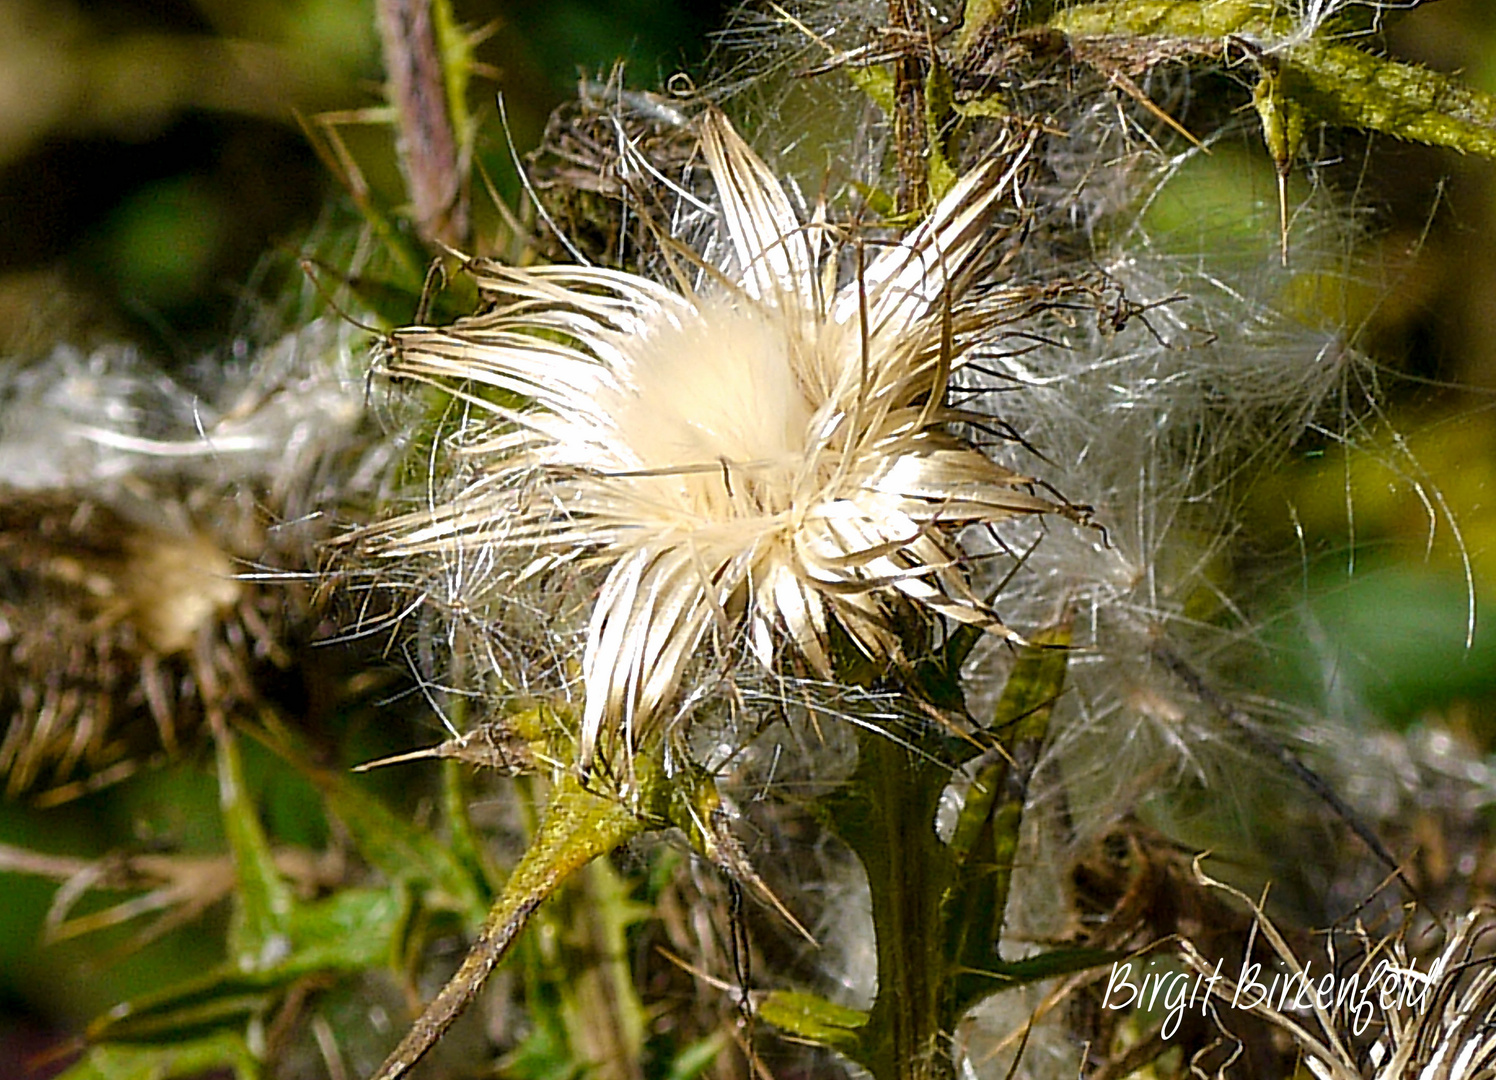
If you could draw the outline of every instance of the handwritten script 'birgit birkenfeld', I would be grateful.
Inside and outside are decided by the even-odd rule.
[[[1210,974],[1163,966],[1153,971],[1154,963],[1131,960],[1112,964],[1102,1007],[1115,1010],[1133,1007],[1146,1011],[1167,1013],[1160,1035],[1170,1039],[1188,1011],[1199,1007],[1202,1017],[1213,1001],[1246,1011],[1305,1012],[1316,1010],[1336,1018],[1359,1037],[1379,1010],[1423,1010],[1429,987],[1438,977],[1438,963],[1427,974],[1383,959],[1366,972],[1314,974],[1312,960],[1295,970],[1272,973],[1269,980],[1260,962],[1244,962],[1235,980],[1222,976],[1223,962],[1218,960]]]

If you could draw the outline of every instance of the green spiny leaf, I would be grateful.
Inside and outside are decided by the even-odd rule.
[[[1093,948],[1075,948],[1054,950],[1013,962],[994,962],[981,969],[968,969],[962,973],[957,1000],[962,1015],[994,994],[1037,982],[1098,968],[1123,959],[1129,954]]]
[[[409,896],[402,887],[394,886],[381,889],[344,889],[322,900],[296,905],[291,920],[292,951],[272,971],[283,979],[324,971],[358,971],[392,964],[396,958],[398,942],[409,911]]]
[[[1351,127],[1496,158],[1496,97],[1472,88],[1447,75],[1370,53],[1350,45],[1314,41],[1290,48],[1279,64],[1284,96],[1302,110],[1306,121]]]
[[[1022,985],[1076,972],[1088,970],[1123,959],[1127,953],[1091,948],[1056,949],[1018,961],[1000,963],[994,966],[993,973],[1010,986]]]
[[[633,982],[628,928],[652,914],[653,908],[633,901],[627,884],[606,859],[596,859],[574,876],[536,916],[538,932],[530,936],[536,947],[528,951],[527,998],[532,1012],[549,1012],[546,1023],[553,1031],[553,1038],[564,1046],[564,1059],[617,1076],[642,1059],[647,1025],[646,1009]]]
[[[855,86],[865,94],[883,113],[885,117],[892,117],[895,105],[894,98],[894,77],[892,69],[884,65],[869,67],[848,67],[844,69]]]
[[[1042,741],[1047,731],[1050,711],[1063,686],[1070,656],[1071,624],[1067,621],[1032,634],[1029,646],[1022,648],[1019,662],[1010,676],[995,710],[991,730],[997,732],[1011,751],[1023,740]]]
[[[997,948],[1012,880],[1029,780],[1048,730],[1049,716],[1066,680],[1071,626],[1067,621],[1033,635],[1033,644],[1022,648],[997,706],[991,729],[1001,740],[973,779],[948,847],[959,868],[942,900],[948,953],[959,973],[951,1000],[949,1022],[953,1023],[995,987],[974,973],[987,969],[998,960]]]
[[[252,799],[248,795],[235,736],[221,723],[214,730],[221,807],[226,833],[238,878],[233,917],[229,934],[229,953],[232,963],[245,972],[264,969],[286,950],[294,899],[290,886],[280,875]]]
[[[1083,4],[1061,9],[1048,21],[1048,26],[1072,36],[1200,39],[1203,47],[1215,48],[1228,35],[1281,36],[1291,30],[1291,22],[1283,14],[1281,4],[1256,0],[1111,0],[1101,3]]]
[[[288,919],[283,952],[256,970],[243,970],[233,962],[113,1009],[90,1026],[88,1034],[92,1042],[177,1041],[203,1033],[240,1025],[250,1016],[266,1012],[297,980],[324,973],[354,973],[392,964],[410,901],[402,889],[348,889],[316,902],[295,905]]]
[[[928,195],[931,205],[937,205],[955,182],[958,174],[949,156],[950,145],[956,134],[955,130],[960,118],[954,109],[954,89],[950,73],[937,57],[931,64],[925,80],[924,100],[925,104],[926,141],[928,148]]]
[[[661,818],[658,814],[637,812],[617,798],[597,794],[583,786],[570,771],[553,786],[542,823],[486,917],[478,938],[458,971],[439,993],[377,1072],[375,1080],[393,1080],[402,1076],[442,1035],[480,989],[497,964],[505,957],[540,906],[562,883],[597,857],[612,851],[632,837],[640,835]],[[651,810],[668,798],[669,781],[656,760],[637,760],[633,763],[640,805]]]
[[[281,737],[271,747],[320,790],[330,810],[346,827],[356,847],[368,861],[393,881],[425,883],[431,890],[423,899],[424,904],[456,910],[473,925],[481,923],[485,906],[485,886],[451,848],[431,833],[394,813],[383,801],[364,790],[352,778],[311,764],[297,748]]]
[[[1496,156],[1496,98],[1440,73],[1375,54],[1351,44],[1329,40],[1326,26],[1317,27],[1314,37],[1295,33],[1295,23],[1278,5],[1257,0],[1125,0],[1113,3],[1083,4],[1058,11],[1047,25],[1074,38],[1164,39],[1200,57],[1220,58],[1229,39],[1239,39],[1258,51],[1264,76],[1254,95],[1268,147],[1281,171],[1286,169],[1305,125],[1318,123],[1356,128],[1486,156]]]

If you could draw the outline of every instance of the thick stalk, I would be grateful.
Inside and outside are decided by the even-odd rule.
[[[924,32],[919,3],[915,0],[888,0],[889,29],[894,33],[899,54],[893,65],[894,77],[894,135],[898,180],[896,209],[899,214],[911,214],[920,209],[926,198],[927,174],[924,88],[925,66],[919,50],[913,45]]]
[[[911,767],[908,752],[883,735],[870,734],[863,749],[874,761],[873,771],[879,782],[875,797],[882,813],[887,860],[880,870],[883,880],[873,892],[873,910],[878,937],[879,995],[871,1016],[875,1025],[886,1014],[892,1045],[892,1075],[902,1080],[932,1080],[953,1075],[952,1059],[941,1026],[941,997],[946,967],[938,926],[938,890],[930,887],[948,868],[933,828],[939,790],[930,798],[929,785],[920,783],[922,769]]]
[[[858,769],[846,789],[830,802],[834,827],[862,861],[869,883],[878,957],[878,994],[865,1029],[860,1061],[879,1080],[943,1080],[953,1075],[952,1060],[942,1022],[946,1012],[944,996],[950,989],[938,906],[953,865],[934,831],[935,811],[949,769],[919,758],[883,732],[866,731],[862,734]]]

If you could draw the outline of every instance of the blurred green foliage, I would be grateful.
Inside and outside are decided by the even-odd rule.
[[[63,315],[64,324],[101,325],[106,336],[123,330],[168,357],[186,361],[246,322],[246,310],[288,281],[251,283],[274,245],[296,248],[337,188],[297,129],[296,118],[377,107],[381,73],[371,0],[121,0],[109,3],[0,0],[0,101],[0,214],[8,240],[0,259],[0,348],[47,338],[35,314],[58,283],[38,273],[60,268],[77,309]],[[568,0],[553,4],[471,0],[455,6],[462,25],[486,33],[475,58],[492,77],[474,81],[469,104],[481,117],[480,156],[507,194],[516,190],[507,146],[495,120],[494,95],[503,93],[519,150],[532,146],[552,108],[571,92],[580,73],[596,76],[625,61],[633,81],[647,86],[700,62],[723,7],[721,0]],[[392,194],[399,190],[389,129],[373,127],[348,136],[370,181]]]

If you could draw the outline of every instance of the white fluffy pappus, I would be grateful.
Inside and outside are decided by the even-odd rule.
[[[1013,195],[1033,139],[1018,138],[964,178],[905,238],[872,255],[855,241],[840,243],[819,214],[804,225],[779,181],[716,111],[707,111],[699,125],[703,156],[714,181],[730,258],[722,268],[693,257],[675,261],[670,285],[607,269],[576,266],[514,268],[474,259],[466,267],[494,308],[444,328],[411,327],[392,335],[389,375],[448,388],[477,419],[460,433],[459,460],[467,466],[454,493],[363,533],[363,549],[384,562],[434,557],[439,565],[485,566],[460,606],[481,613],[503,591],[570,563],[605,570],[588,622],[581,664],[585,695],[578,763],[587,770],[602,747],[627,753],[684,719],[677,703],[686,669],[708,641],[723,656],[742,639],[765,667],[785,640],[822,678],[835,678],[833,624],[874,663],[906,660],[893,616],[905,603],[1015,637],[969,587],[955,531],[1020,515],[1077,511],[1031,493],[1030,482],[950,432],[963,415],[947,405],[947,384],[983,328],[1004,317],[998,306],[961,303],[994,208]],[[837,286],[838,268],[856,262],[851,279]]]
[[[198,368],[230,368],[199,392],[154,365],[133,346],[107,343],[87,351],[59,343],[43,358],[12,357],[0,379],[0,534],[0,623],[9,628],[0,644],[0,703],[8,718],[0,745],[0,783],[6,797],[33,796],[39,804],[64,802],[127,778],[153,757],[176,754],[205,718],[260,706],[305,658],[303,647],[322,617],[310,594],[318,542],[327,535],[335,509],[350,514],[374,500],[373,487],[387,471],[388,452],[363,420],[362,381],[354,372],[353,332],[344,321],[320,318],[263,346],[239,339],[231,348],[248,361],[240,367],[209,356]]]
[[[1063,491],[1083,493],[1107,537],[1056,529],[1033,552],[1004,595],[1005,614],[1026,624],[1052,610],[1058,596],[1069,597],[1077,615],[1067,716],[1056,749],[1096,757],[1103,802],[1112,807],[1117,752],[1136,756],[1131,774],[1206,780],[1217,771],[1204,744],[1239,742],[1156,656],[1160,649],[1179,657],[1226,693],[1229,662],[1253,651],[1259,624],[1233,573],[1234,544],[1247,491],[1275,468],[1311,425],[1330,432],[1355,421],[1358,400],[1375,396],[1375,373],[1333,320],[1301,299],[1310,284],[1326,293],[1357,268],[1347,253],[1355,238],[1352,223],[1325,191],[1317,191],[1296,207],[1293,265],[1285,268],[1276,256],[1269,164],[1262,165],[1261,199],[1231,221],[1232,236],[1219,236],[1218,210],[1198,235],[1160,235],[1137,212],[1170,184],[1184,185],[1200,153],[1192,149],[1172,161],[1123,161],[1133,199],[1099,230],[1093,258],[1119,311],[1130,312],[1125,328],[1083,317],[1043,327],[1044,343],[1020,352],[981,348],[966,376],[977,394],[1005,388],[1004,416],[1054,463],[1045,475]],[[1104,132],[1082,126],[1065,151],[1077,153]],[[992,694],[1001,686],[1001,666],[992,677]],[[1077,818],[1102,822],[1106,813]]]

